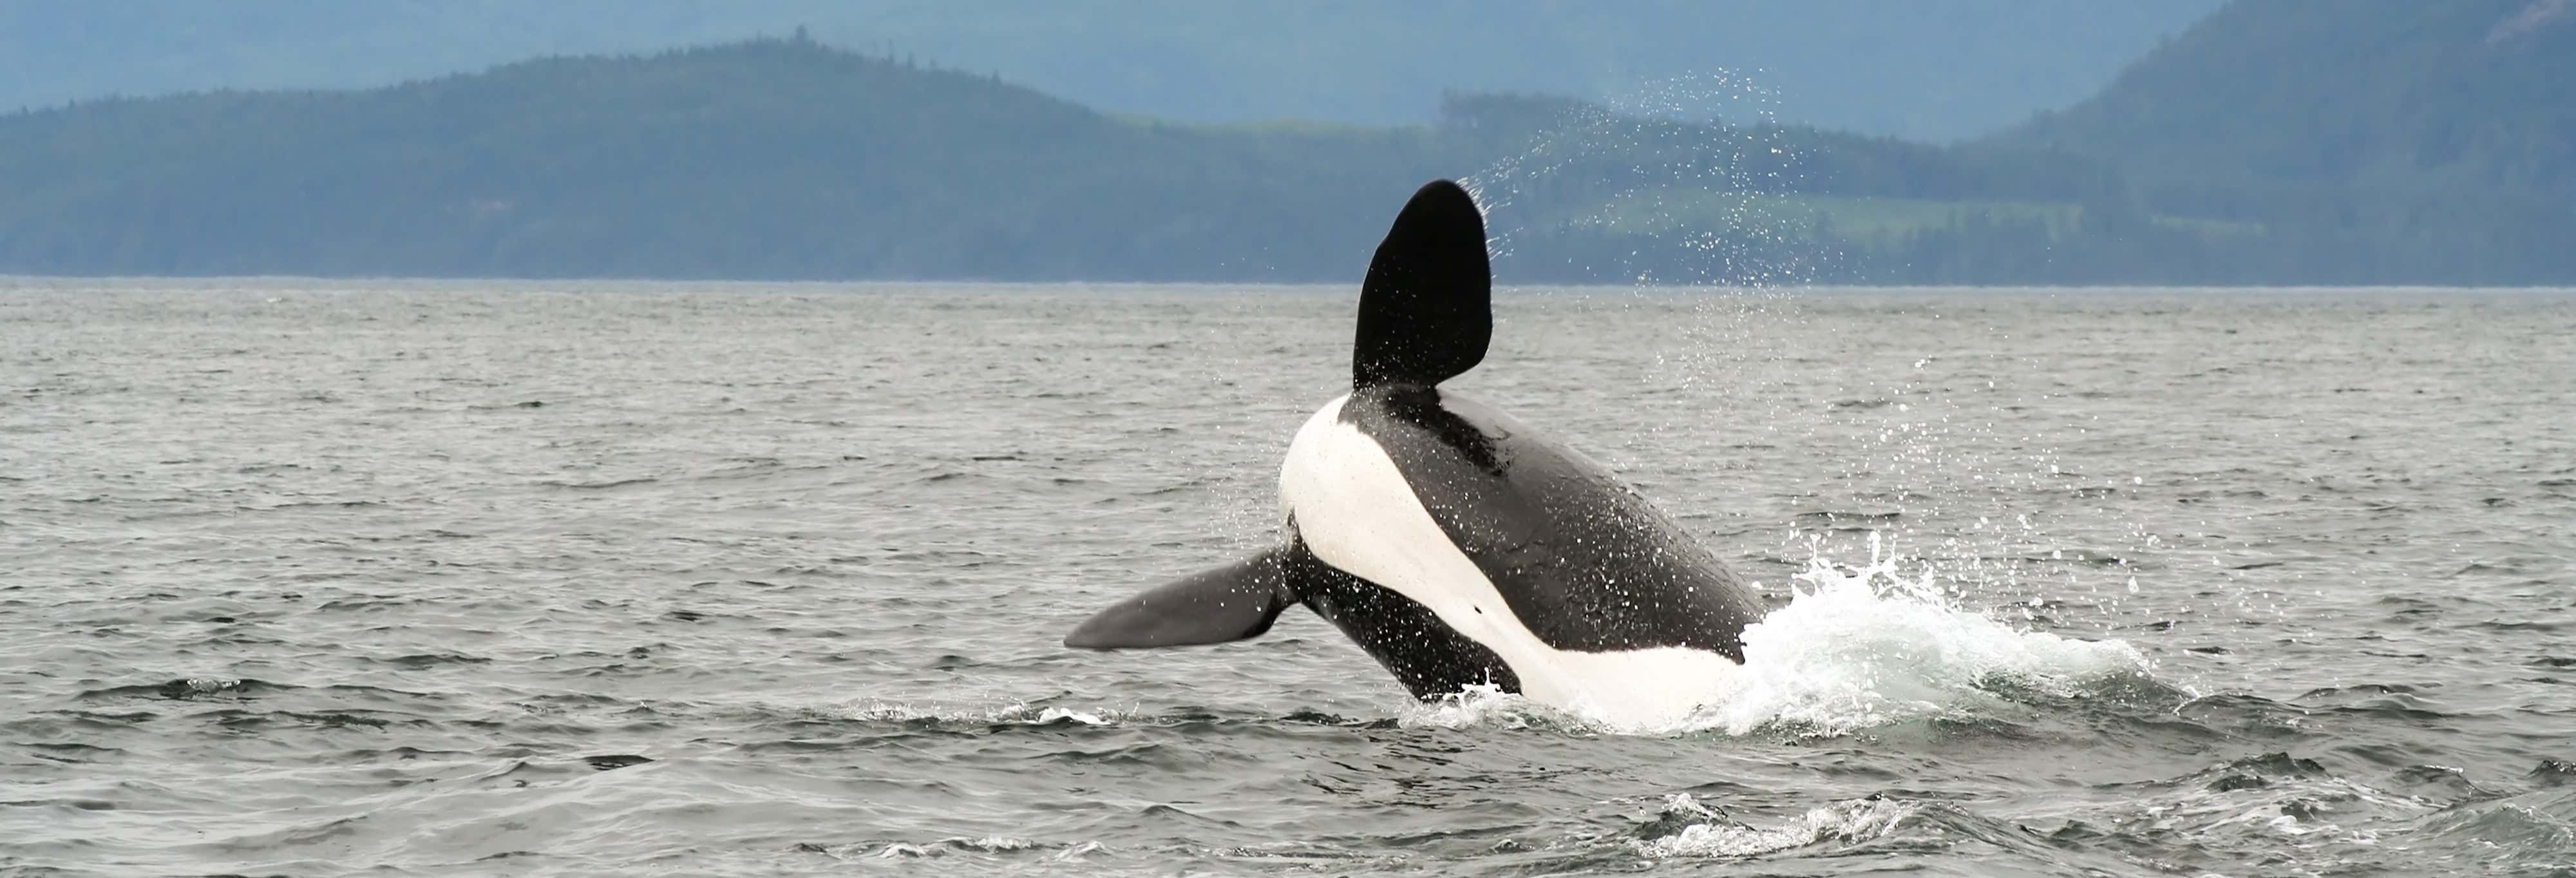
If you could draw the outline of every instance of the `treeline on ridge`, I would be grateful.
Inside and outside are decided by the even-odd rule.
[[[1467,176],[1488,203],[1504,282],[2243,283],[2562,283],[2576,280],[2568,202],[2533,194],[2139,174],[2123,159],[2012,137],[1950,148],[1792,127],[1625,115],[1557,98],[1451,94],[1434,124],[1385,128],[1302,125],[1192,126],[1111,116],[993,79],[786,39],[682,50],[646,57],[548,59],[370,91],[221,93],[100,101],[0,118],[0,273],[73,274],[1071,280],[1354,281],[1400,200],[1426,178]]]

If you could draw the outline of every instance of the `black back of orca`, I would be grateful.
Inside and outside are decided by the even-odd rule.
[[[1444,406],[1436,387],[1396,386],[1359,391],[1344,405],[1339,416],[1383,447],[1443,533],[1483,572],[1512,611],[1539,640],[1558,650],[1600,652],[1672,646],[1713,651],[1742,662],[1741,628],[1763,615],[1759,606],[1725,566],[1680,527],[1607,471],[1571,449],[1527,430],[1490,434]]]

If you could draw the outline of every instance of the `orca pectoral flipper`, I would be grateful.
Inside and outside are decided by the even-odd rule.
[[[1267,631],[1281,612],[1298,601],[1288,581],[1283,549],[1271,549],[1241,561],[1201,571],[1131,597],[1097,613],[1074,630],[1063,640],[1067,647],[1095,649],[1152,648],[1216,644],[1253,638]]]

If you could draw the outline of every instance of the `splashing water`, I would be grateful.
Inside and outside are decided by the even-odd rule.
[[[1559,106],[1555,120],[1532,131],[1520,147],[1463,180],[1487,215],[1493,256],[1510,264],[1530,241],[1560,236],[1613,235],[1624,243],[1588,256],[1587,269],[1598,277],[1622,269],[1637,286],[1678,285],[1757,290],[1810,281],[1823,258],[1803,231],[1811,218],[1783,207],[1778,194],[1796,190],[1804,180],[1802,148],[1776,117],[1781,95],[1748,72],[1719,69],[1695,74],[1647,80],[1606,101]]]
[[[1577,734],[1622,731],[1616,725],[1538,702],[1491,685],[1470,685],[1460,692],[1449,695],[1435,702],[1409,704],[1399,709],[1399,723],[1406,727],[1452,729],[1487,726],[1515,729],[1548,729]]]
[[[1721,702],[1704,707],[1693,719],[1698,726],[1738,734],[1771,727],[1828,735],[1964,710],[1998,698],[1997,683],[2054,695],[2070,694],[2077,683],[2148,672],[2146,657],[2125,642],[2077,640],[2043,632],[2018,630],[1987,616],[1956,607],[1928,572],[1909,579],[1873,539],[1870,563],[1846,573],[1815,557],[1796,579],[1808,587],[1793,587],[1792,601],[1744,630],[1744,683]]]
[[[1872,539],[1872,556],[1867,565],[1842,571],[1823,558],[1811,558],[1788,603],[1744,630],[1745,663],[1722,691],[1677,723],[1640,725],[1542,705],[1491,687],[1475,687],[1441,701],[1412,708],[1401,717],[1405,725],[1446,728],[1486,725],[1618,734],[1715,732],[1737,736],[1767,731],[1828,737],[1920,718],[1972,714],[1981,706],[2002,704],[2007,690],[2065,697],[2087,682],[2149,673],[2149,661],[2133,647],[2118,640],[2090,641],[2019,629],[1954,604],[1929,572],[1909,577]]]

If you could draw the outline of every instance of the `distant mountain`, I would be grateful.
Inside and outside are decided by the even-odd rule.
[[[1399,199],[1427,178],[1476,175],[1486,189],[1511,276],[1518,280],[1807,279],[1826,265],[1834,245],[1822,232],[1840,217],[1877,234],[1899,234],[1945,217],[1949,200],[2100,201],[2101,174],[2039,157],[1977,153],[1795,128],[1745,128],[1626,116],[1567,99],[1450,95],[1438,124],[1382,128],[1302,124],[1176,125],[1107,114],[987,77],[836,50],[808,40],[776,39],[635,57],[554,58],[363,92],[228,92],[110,101],[0,117],[0,274],[254,274],[709,278],[961,278],[1079,280],[1329,280],[1353,277]],[[1870,197],[1913,200],[1893,221]]]
[[[2246,0],[2232,3],[2128,68],[2098,95],[2062,112],[2044,114],[2010,137],[2015,142],[2122,159],[2133,169],[2163,177],[2455,192],[2576,194],[2576,2],[2562,0],[2337,0],[2331,4]]]
[[[2548,84],[2496,76],[2452,80],[2455,90],[2383,119],[2367,101],[2308,117],[2271,103],[2288,135],[2248,125],[2232,150],[2185,132],[2039,134],[2097,112],[2093,103],[1993,141],[1943,146],[1791,126],[1686,118],[1559,97],[1447,93],[1426,125],[1180,124],[1100,111],[997,79],[790,37],[639,56],[556,58],[358,92],[222,92],[97,102],[0,116],[0,274],[326,275],[887,279],[1353,281],[1394,204],[1426,178],[1468,177],[1488,207],[1498,274],[1510,282],[2319,283],[2576,283],[2576,203],[2559,186],[2568,172],[2562,105],[2498,96],[2497,83]],[[2290,70],[2326,52],[2293,40],[2273,45],[2283,72],[2246,62],[2235,88],[2277,81],[2329,88],[2335,81]],[[2148,90],[2137,112],[2183,113],[2188,100]],[[2202,29],[2165,52],[2236,39],[2234,31]],[[2488,28],[2498,54],[2543,31]],[[2433,60],[2492,59],[2507,72],[2524,56],[2429,53]],[[2343,4],[2298,4],[2309,17],[2333,17]],[[2400,36],[2382,54],[2420,61]]]
[[[792,41],[774,40],[632,58],[549,59],[360,93],[236,92],[102,102],[0,119],[0,272],[441,276],[1183,278],[1264,276],[1272,263],[1352,262],[1373,236],[1356,207],[1402,195],[1429,173],[1403,133],[1316,137],[1287,132],[1254,135],[1126,121],[984,76],[928,69]]]
[[[1750,116],[1775,110],[1779,121],[1936,141],[1980,135],[2088,95],[2127,62],[2214,7],[2220,0],[1618,0],[1436,0],[1263,3],[1190,0],[554,0],[113,0],[0,0],[0,111],[118,95],[148,96],[188,90],[356,88],[466,71],[535,56],[649,51],[792,32],[801,25],[823,42],[984,73],[1107,110],[1181,121],[1307,120],[1371,125],[1429,122],[1443,90],[1537,92]],[[1730,87],[1675,95],[1645,85],[1657,79],[1730,70],[1775,94],[1755,97]]]
[[[2340,0],[2330,3],[2237,0],[2125,70],[2102,94],[2060,113],[2044,114],[1996,142],[2108,160],[2123,168],[2145,210],[2262,231],[2264,271],[2282,277],[2416,282],[2467,279],[2512,283],[2576,281],[2576,259],[2564,242],[2576,240],[2576,0]]]

